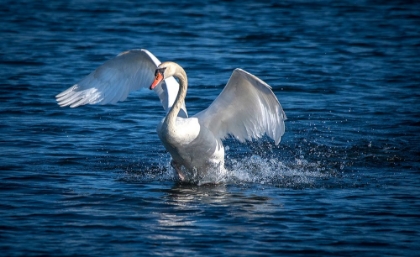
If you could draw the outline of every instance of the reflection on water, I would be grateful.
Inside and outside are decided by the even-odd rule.
[[[155,214],[158,216],[158,224],[162,229],[169,228],[179,230],[190,230],[193,228],[204,231],[209,230],[219,230],[225,233],[234,233],[245,228],[240,229],[243,220],[254,220],[263,218],[271,215],[271,212],[276,212],[283,206],[274,203],[270,197],[262,196],[257,192],[249,194],[239,190],[228,190],[228,186],[224,185],[206,185],[200,186],[180,184],[176,184],[171,189],[167,190],[164,199],[168,207]],[[231,224],[225,228],[219,224],[228,217]],[[211,212],[206,211],[207,208],[212,208]],[[212,219],[215,223],[210,222]]]
[[[178,183],[168,192],[168,200],[169,200],[180,205],[190,205],[191,203],[198,202],[210,204],[215,203],[222,204],[227,195],[226,186],[225,184],[213,185],[207,185],[197,186]]]

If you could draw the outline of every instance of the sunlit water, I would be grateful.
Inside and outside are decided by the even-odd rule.
[[[148,3],[144,1],[4,1],[0,10],[0,136],[0,251],[4,256],[53,255],[129,256],[160,255],[219,255],[230,256],[253,255],[413,256],[420,250],[419,130],[420,122],[420,4],[399,2],[382,4],[360,1],[299,1],[263,3],[240,1],[212,4],[201,1],[155,1]],[[126,102],[104,106],[85,106],[75,109],[59,108],[53,97],[120,52],[135,48],[146,48],[162,60],[176,61],[186,69],[190,84],[186,101],[189,113],[194,114],[208,106],[222,90],[234,68],[240,67],[256,75],[272,86],[288,117],[285,134],[278,147],[268,138],[242,144],[232,139],[226,140],[227,183],[216,186],[179,185],[169,164],[170,158],[155,133],[155,126],[165,114],[153,92],[146,90],[132,93]]]

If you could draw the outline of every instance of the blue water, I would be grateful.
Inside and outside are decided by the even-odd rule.
[[[420,5],[418,1],[390,1],[386,4],[372,1],[251,1],[231,1],[209,4],[205,1],[73,1],[2,1],[0,12],[0,256],[81,256],[233,256],[256,255],[369,256],[415,256],[420,249]],[[131,94],[127,101],[115,105],[60,108],[55,102],[54,96],[75,83],[107,60],[123,51],[136,48],[148,49],[163,61],[176,61],[186,69],[190,84],[186,102],[190,115],[202,110],[220,93],[234,68],[242,68],[256,75],[272,86],[288,117],[285,134],[278,147],[268,138],[242,144],[228,138],[226,160],[229,173],[227,184],[200,187],[177,184],[169,164],[170,158],[155,133],[155,127],[165,114],[153,92],[145,90]]]

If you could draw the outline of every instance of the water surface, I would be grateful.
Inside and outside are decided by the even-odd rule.
[[[202,1],[161,1],[52,1],[4,1],[0,11],[0,136],[0,250],[6,256],[54,255],[123,256],[154,255],[276,255],[355,256],[413,256],[419,251],[420,221],[419,159],[420,4],[401,1],[383,4],[367,1],[289,1],[261,3],[234,1],[212,4]],[[126,101],[117,105],[85,106],[76,109],[60,108],[55,102],[54,96],[75,83],[107,60],[123,51],[137,48],[148,49],[163,61],[172,60],[182,65],[188,74],[190,85],[186,101],[189,113],[193,114],[206,108],[221,91],[234,68],[242,68],[256,75],[272,86],[288,117],[285,136],[277,147],[269,138],[243,144],[228,138],[226,160],[230,172],[226,185],[200,187],[178,184],[169,165],[170,158],[155,133],[155,126],[165,114],[153,92],[146,90],[133,93]]]

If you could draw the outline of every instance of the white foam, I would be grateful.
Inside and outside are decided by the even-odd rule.
[[[228,172],[227,183],[253,183],[278,185],[288,187],[305,186],[313,184],[316,179],[330,176],[329,173],[323,172],[323,170],[318,163],[311,163],[303,159],[295,159],[293,162],[285,163],[280,160],[274,158],[268,159],[264,159],[257,155],[254,155],[249,158],[245,158],[240,160],[232,159],[229,160],[230,167]]]
[[[281,187],[292,188],[312,187],[318,179],[325,179],[332,176],[332,172],[325,172],[325,168],[319,163],[308,162],[307,160],[299,158],[289,162],[285,162],[275,158],[265,159],[257,155],[252,155],[251,157],[240,159],[226,159],[226,165],[227,171],[226,184],[251,184],[272,185]],[[175,173],[170,165],[170,161],[165,158],[162,163],[154,167],[147,167],[138,171],[130,170],[125,171],[124,179],[140,181],[177,181]]]

